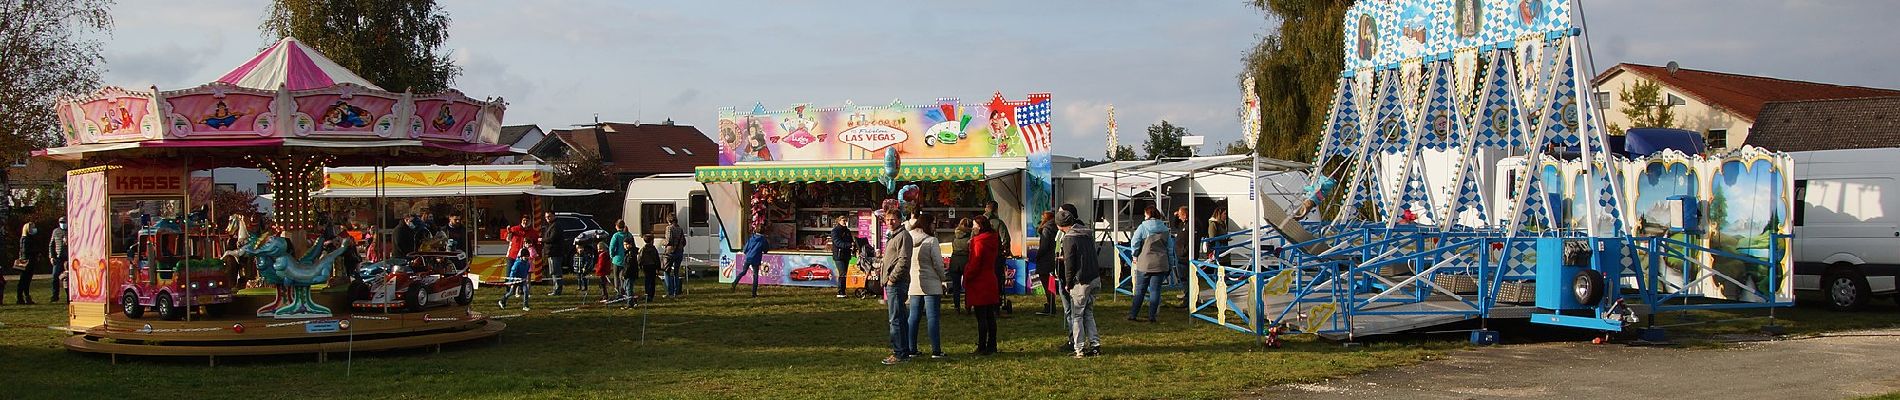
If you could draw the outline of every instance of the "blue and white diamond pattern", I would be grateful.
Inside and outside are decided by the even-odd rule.
[[[1546,56],[1557,58],[1546,77],[1552,80],[1549,85],[1552,89],[1551,95],[1546,98],[1546,105],[1541,116],[1543,127],[1546,131],[1546,142],[1568,147],[1580,144],[1578,129],[1580,107],[1576,99],[1575,70],[1568,50],[1567,41],[1559,38],[1546,52]]]
[[[1408,129],[1404,116],[1405,111],[1401,103],[1400,90],[1404,85],[1397,70],[1385,70],[1382,74],[1379,84],[1380,102],[1376,112],[1375,125],[1370,131],[1372,140],[1370,149],[1379,152],[1396,152],[1407,144]]]
[[[1429,68],[1426,94],[1428,98],[1424,110],[1423,120],[1425,129],[1421,144],[1426,149],[1443,150],[1460,143],[1456,118],[1452,118],[1453,106],[1451,91],[1452,84],[1449,77],[1450,60],[1429,63]]]
[[[1385,68],[1402,60],[1432,56],[1469,48],[1477,48],[1515,39],[1523,35],[1551,32],[1568,32],[1572,27],[1569,15],[1571,0],[1386,0],[1376,1],[1359,1],[1347,10],[1342,26],[1342,45],[1347,70]],[[1461,35],[1458,25],[1467,11],[1462,12],[1457,8],[1468,5],[1478,5],[1477,31],[1472,35]],[[1370,58],[1361,58],[1360,46],[1370,46]],[[1374,26],[1362,26],[1361,17],[1369,17]],[[1371,31],[1364,35],[1359,34],[1362,28]]]
[[[1350,77],[1344,77],[1339,80],[1338,89],[1333,104],[1325,148],[1321,153],[1321,160],[1334,155],[1349,155],[1356,151],[1354,147],[1361,134],[1358,128],[1359,110],[1354,93],[1358,81]]]
[[[1516,122],[1520,112],[1517,99],[1512,90],[1516,82],[1509,60],[1512,53],[1506,49],[1498,49],[1492,55],[1485,85],[1481,94],[1480,120],[1476,125],[1479,136],[1478,145],[1484,148],[1502,148],[1521,145],[1521,133]]]

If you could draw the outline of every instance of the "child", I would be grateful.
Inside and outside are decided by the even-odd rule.
[[[645,245],[640,250],[638,260],[640,268],[646,275],[644,281],[645,301],[652,302],[657,283],[657,275],[662,263],[659,247],[656,243],[653,233],[645,233],[643,237]]]
[[[602,304],[612,300],[608,286],[609,277],[613,271],[613,266],[605,248],[597,248],[601,246],[597,246],[594,257],[594,274],[599,283],[598,286],[600,290],[600,300]]]
[[[618,241],[623,256],[617,259],[622,265],[617,266],[621,273],[618,279],[620,279],[619,286],[625,301],[625,308],[632,308],[640,296],[636,296],[634,282],[640,278],[640,266],[644,260],[639,253],[639,248],[636,241],[629,238]],[[631,233],[617,233],[616,237],[622,234],[632,236]],[[647,279],[655,279],[650,273]]]
[[[511,254],[510,263],[508,270],[508,275],[504,282],[509,285],[497,304],[498,308],[507,308],[507,301],[518,293],[522,298],[522,310],[528,312],[530,297],[529,291],[532,281],[533,260],[540,258],[536,246],[522,246],[517,250],[517,254]]]

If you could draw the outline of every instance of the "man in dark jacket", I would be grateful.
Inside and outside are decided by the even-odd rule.
[[[667,271],[666,295],[670,297],[684,295],[684,284],[687,272],[682,265],[684,257],[684,249],[687,241],[685,230],[677,223],[677,214],[668,214],[666,218],[664,255],[665,256],[663,268]]]
[[[541,233],[542,254],[547,258],[547,274],[553,282],[554,287],[551,296],[558,296],[563,292],[563,285],[561,280],[568,269],[573,268],[570,261],[575,251],[572,240],[560,240],[564,236],[555,223],[555,212],[544,212]]]
[[[61,294],[65,291],[64,284],[64,272],[68,263],[68,252],[66,242],[67,230],[66,219],[61,216],[57,225],[50,235],[48,242],[48,255],[52,264],[52,292],[49,303],[58,302]]]
[[[1053,280],[1053,272],[1059,268],[1055,258],[1058,251],[1060,232],[1056,226],[1055,213],[1051,211],[1043,211],[1038,227],[1039,245],[1036,253],[1035,268],[1035,279],[1044,286],[1045,307],[1036,315],[1052,315],[1056,313],[1055,293],[1059,290]]]
[[[1097,329],[1092,308],[1093,290],[1099,283],[1100,269],[1097,262],[1094,239],[1090,229],[1072,212],[1073,206],[1065,204],[1062,210],[1057,212],[1058,225],[1063,234],[1062,241],[1061,280],[1068,294],[1068,319],[1075,358],[1099,355],[1100,339]]]
[[[854,253],[853,247],[855,236],[847,226],[851,219],[846,216],[838,216],[835,220],[835,224],[830,232],[828,245],[831,251],[834,263],[838,288],[837,298],[844,298],[846,289],[846,279],[848,275],[849,263]]]

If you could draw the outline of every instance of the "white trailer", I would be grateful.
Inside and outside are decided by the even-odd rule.
[[[1820,291],[1832,309],[1853,309],[1862,306],[1873,296],[1890,296],[1896,293],[1896,274],[1900,272],[1900,184],[1896,184],[1900,171],[1900,148],[1879,148],[1791,152],[1796,164],[1794,198],[1798,202],[1793,215],[1794,286],[1797,291]]]
[[[638,233],[653,233],[657,239],[664,239],[665,217],[676,216],[679,223],[685,230],[687,241],[685,249],[687,264],[710,264],[718,259],[720,251],[715,231],[719,224],[717,215],[712,211],[708,196],[703,185],[695,180],[693,174],[660,174],[630,180],[626,188],[622,218],[631,230]],[[603,219],[602,224],[612,224]]]

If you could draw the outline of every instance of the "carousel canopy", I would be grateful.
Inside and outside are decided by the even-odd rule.
[[[309,48],[295,38],[286,37],[257,55],[223,75],[215,81],[247,88],[261,90],[275,90],[281,88],[292,90],[306,90],[323,88],[342,83],[350,83],[368,88],[381,90],[382,89]]]
[[[196,87],[176,90],[139,90],[108,86],[84,96],[63,99],[55,106],[66,146],[36,151],[36,156],[67,161],[119,163],[192,157],[196,166],[249,166],[246,156],[299,154],[329,156],[339,165],[388,165],[468,162],[471,156],[511,154],[508,144],[498,143],[506,103],[499,98],[474,99],[452,89],[442,93],[423,94],[383,90],[293,38],[282,39],[213,81]]]

